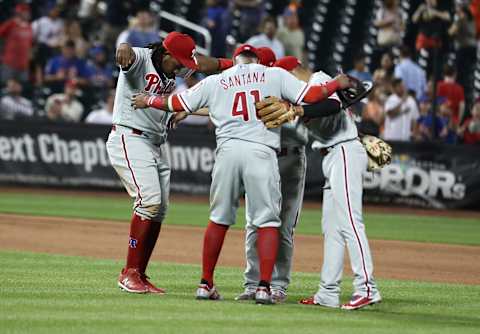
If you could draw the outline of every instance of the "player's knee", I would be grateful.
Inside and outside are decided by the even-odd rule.
[[[135,211],[139,213],[142,216],[144,216],[152,220],[156,218],[160,211],[161,205],[160,203],[158,203],[153,204],[144,204],[137,207]]]
[[[168,203],[164,203],[160,204],[156,214],[153,220],[157,222],[158,222],[162,223],[166,216],[168,207]]]

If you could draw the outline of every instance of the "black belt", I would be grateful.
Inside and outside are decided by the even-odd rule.
[[[288,156],[286,155],[293,154],[300,154],[302,151],[302,147],[282,147],[277,153],[277,157]]]
[[[319,151],[321,155],[326,156],[335,146],[348,142],[356,140],[358,140],[358,138],[353,138],[355,139],[350,139],[342,141],[339,142],[333,145],[328,147],[322,148]]]
[[[133,134],[140,135],[144,134],[143,133],[143,131],[133,128],[130,128]],[[112,125],[112,131],[116,131],[116,125]]]

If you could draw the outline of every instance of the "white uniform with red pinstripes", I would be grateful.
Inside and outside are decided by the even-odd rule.
[[[354,277],[354,294],[370,298],[377,301],[381,298],[373,276],[373,263],[363,221],[362,211],[363,173],[367,166],[367,154],[359,140],[355,139],[358,135],[354,121],[349,113],[342,110],[340,114],[317,120],[315,125],[310,128],[310,134],[318,141],[321,147],[329,147],[329,153],[323,158],[323,172],[326,179],[323,196],[322,231],[324,235],[324,262],[322,267],[320,287],[314,298],[316,303],[337,308],[340,304],[340,284],[342,277],[344,261],[345,245],[348,250]],[[311,79],[316,83],[320,83],[330,80],[329,76],[323,73]]]
[[[133,48],[136,57],[134,62],[129,69],[120,71],[116,91],[113,115],[113,123],[115,127],[110,134],[106,145],[110,161],[130,196],[135,198],[134,205],[134,212],[141,217],[157,222],[162,222],[166,214],[168,203],[170,180],[170,168],[165,145],[167,134],[167,124],[172,114],[170,113],[152,108],[145,110],[134,110],[131,104],[131,97],[134,93],[145,92],[155,95],[168,94],[175,88],[175,80],[167,78],[162,73],[158,73],[153,65],[151,58],[151,50],[144,48]]]

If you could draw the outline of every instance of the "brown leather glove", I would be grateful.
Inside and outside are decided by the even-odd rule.
[[[267,97],[260,101],[255,104],[257,112],[257,114],[265,124],[267,128],[277,128],[283,124],[294,120],[297,116],[301,116],[296,108],[293,107],[293,105],[276,97]]]

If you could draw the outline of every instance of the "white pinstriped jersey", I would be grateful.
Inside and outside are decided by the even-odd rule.
[[[141,110],[134,110],[131,104],[131,98],[133,94],[143,92],[155,95],[167,94],[171,92],[175,89],[175,80],[166,78],[164,74],[156,71],[151,58],[151,50],[147,48],[135,48],[133,50],[136,56],[134,62],[127,71],[120,70],[116,91],[113,114],[113,124],[116,124],[152,133],[166,138],[166,126],[171,114],[162,110],[152,108],[148,108]]]
[[[262,121],[257,117],[254,103],[268,96],[274,96],[285,99],[297,104],[302,100],[307,90],[307,84],[281,68],[272,68],[257,64],[239,64],[219,74],[207,77],[193,87],[183,92],[179,96],[180,101],[183,105],[184,109],[191,112],[203,107],[208,107],[211,119],[216,128],[217,143],[219,146],[225,141],[231,138],[241,139],[266,145],[275,149],[280,148],[280,129],[267,129]]]
[[[339,113],[330,116],[314,119],[308,122],[307,126],[309,130],[309,134],[320,143],[319,147],[329,147],[341,142],[356,138],[359,135],[353,117],[350,112],[350,111],[342,109]],[[312,75],[309,84],[321,84],[331,80],[332,79],[326,72],[318,71]],[[328,97],[340,101],[336,93]]]

